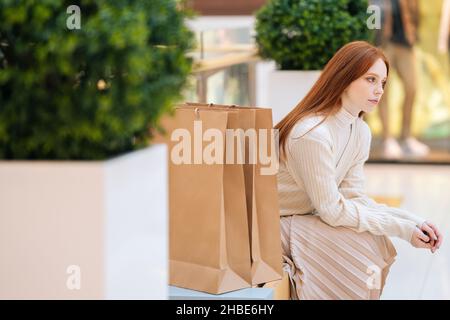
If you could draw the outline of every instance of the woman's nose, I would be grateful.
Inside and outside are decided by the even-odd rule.
[[[384,91],[383,86],[381,85],[379,86],[377,86],[374,93],[377,95],[382,95]]]

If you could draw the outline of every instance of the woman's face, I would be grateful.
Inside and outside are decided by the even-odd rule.
[[[351,113],[354,115],[358,115],[361,110],[367,113],[371,112],[378,104],[383,94],[387,76],[387,69],[383,59],[378,59],[363,76],[352,82],[347,88],[342,95],[342,106],[346,108]]]

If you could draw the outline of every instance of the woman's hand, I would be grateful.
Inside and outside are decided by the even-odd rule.
[[[412,246],[419,248],[432,249],[432,245],[430,237],[423,233],[422,230],[417,227],[416,227],[414,231],[410,243],[411,241]]]
[[[437,249],[439,249],[442,243],[443,239],[442,235],[435,225],[431,223],[426,221],[422,225],[419,229],[418,226],[413,233],[411,240],[412,245],[417,248],[421,248],[430,249],[433,254]]]
[[[424,233],[430,237],[432,241],[430,241],[432,245],[431,252],[433,253],[438,249],[439,249],[442,243],[443,239],[441,232],[438,229],[433,223],[426,221],[422,224],[421,229],[423,233]]]

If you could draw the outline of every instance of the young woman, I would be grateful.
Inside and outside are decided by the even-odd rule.
[[[374,110],[382,95],[389,71],[389,63],[381,50],[364,41],[356,41],[342,47],[327,64],[318,80],[303,100],[281,121],[276,126],[280,135],[280,166],[278,181],[284,266],[290,277],[292,286],[291,299],[379,299],[390,267],[396,257],[396,251],[388,236],[396,236],[410,242],[414,247],[430,249],[434,253],[441,245],[443,237],[436,226],[420,217],[403,210],[376,203],[364,194],[364,181],[363,166],[369,155],[371,136],[370,128],[361,118],[362,114]]]

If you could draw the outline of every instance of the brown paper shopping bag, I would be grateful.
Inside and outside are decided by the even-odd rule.
[[[224,105],[189,103],[179,106],[179,108],[207,110],[236,110],[238,114],[238,127],[245,131],[252,129],[256,130],[257,138],[254,142],[252,153],[250,139],[245,140],[245,162],[244,166],[249,232],[249,238],[252,266],[251,276],[253,285],[281,279],[282,275],[282,266],[280,224],[276,173],[278,169],[278,153],[276,141],[278,137],[273,134],[272,115],[271,109],[252,107],[243,107]],[[253,153],[255,161],[251,161],[250,154]],[[269,163],[269,157],[277,164]]]
[[[161,121],[161,125],[166,132],[165,139],[169,146],[169,228],[170,284],[181,287],[217,294],[251,286],[251,269],[245,189],[243,164],[224,164],[225,144],[217,141],[225,138],[225,129],[237,127],[237,112],[224,111],[222,112],[177,108],[173,117],[164,117]]]

